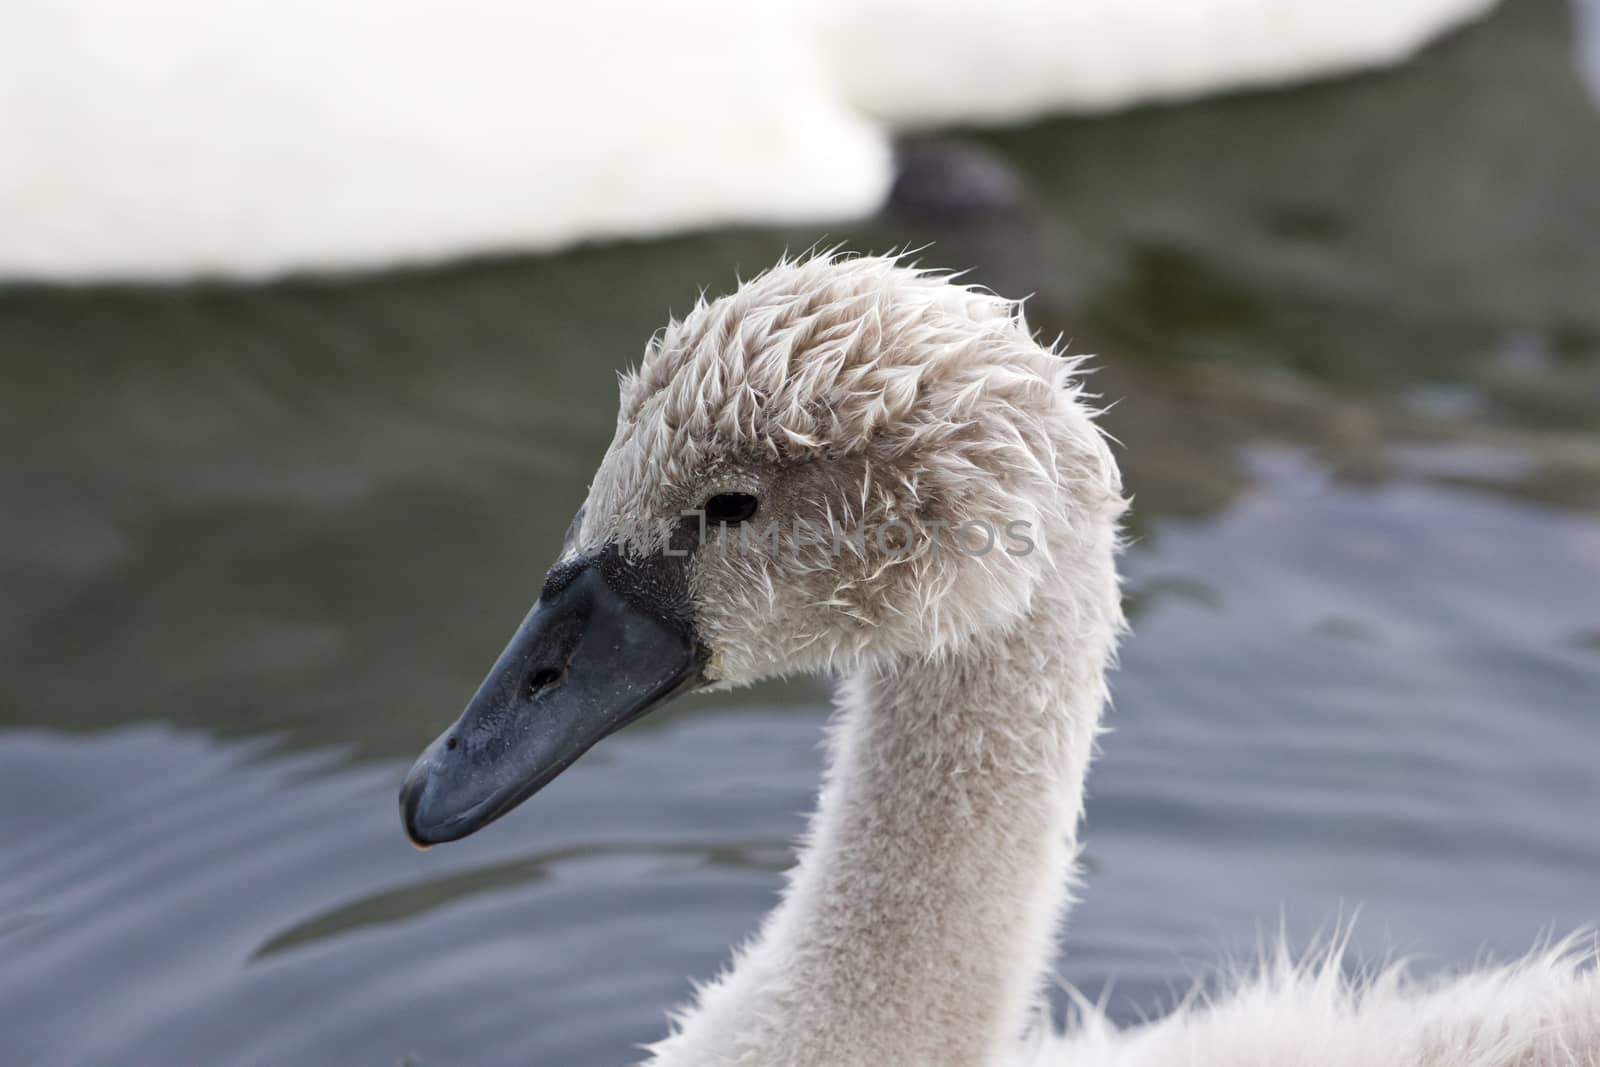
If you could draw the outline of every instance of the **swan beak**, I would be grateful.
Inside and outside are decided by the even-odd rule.
[[[465,837],[500,817],[545,786],[598,741],[676,695],[701,683],[705,656],[694,635],[683,559],[664,556],[633,561],[612,547],[594,556],[557,565],[548,575],[543,592],[456,723],[427,748],[409,771],[399,795],[403,819],[410,840],[422,847]]]

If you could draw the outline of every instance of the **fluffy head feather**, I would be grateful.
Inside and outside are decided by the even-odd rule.
[[[1071,375],[1075,363],[1036,343],[1018,303],[889,257],[847,258],[829,254],[780,264],[713,302],[703,300],[653,338],[636,373],[624,376],[617,432],[592,485],[574,551],[621,539],[638,551],[660,551],[677,519],[720,492],[749,493],[761,500],[753,528],[709,530],[691,568],[698,627],[712,654],[709,677],[734,684],[770,673],[850,665],[888,654],[942,655],[979,633],[1023,616],[1046,570],[1071,564],[1074,530],[1102,527],[1123,508],[1117,470]]]

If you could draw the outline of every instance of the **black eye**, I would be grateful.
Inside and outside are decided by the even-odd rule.
[[[754,516],[758,507],[758,501],[755,496],[741,493],[726,493],[715,495],[708,499],[704,508],[708,523],[732,526],[743,522]]]

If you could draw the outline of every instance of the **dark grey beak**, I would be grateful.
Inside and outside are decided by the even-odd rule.
[[[552,569],[539,598],[456,723],[425,750],[406,777],[399,796],[406,830],[413,843],[424,846],[465,837],[501,816],[545,786],[599,740],[700,681],[704,656],[695,638],[685,583],[685,559],[668,556],[631,560],[612,548],[594,557],[576,560]]]

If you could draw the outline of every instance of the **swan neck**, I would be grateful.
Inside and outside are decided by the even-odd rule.
[[[1106,574],[1088,611],[1080,588],[1045,592],[1015,626],[937,660],[909,658],[864,669],[841,684],[831,739],[831,760],[805,847],[784,900],[729,974],[702,993],[699,1009],[659,1051],[658,1067],[759,1063],[773,1067],[929,1064],[987,1067],[1004,1062],[1035,1019],[1071,877],[1085,775],[1105,693],[1103,676],[1119,618],[1108,546]]]

